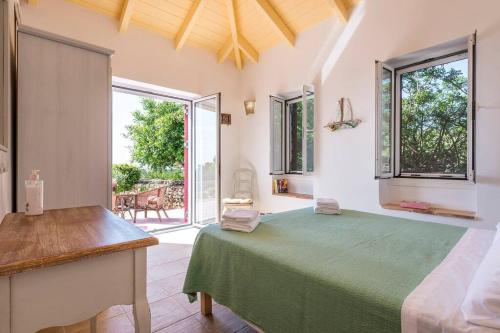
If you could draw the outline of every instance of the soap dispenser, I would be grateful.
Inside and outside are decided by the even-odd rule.
[[[32,174],[30,175],[29,179],[25,181],[26,200],[25,215],[39,215],[43,214],[43,180],[40,180],[39,175],[39,170],[32,170]]]

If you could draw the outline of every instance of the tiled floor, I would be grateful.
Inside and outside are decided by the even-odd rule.
[[[168,218],[164,215],[164,213],[160,211],[161,221],[158,217],[157,213],[154,211],[148,211],[148,217],[145,217],[145,213],[142,211],[137,213],[136,220],[135,224],[131,216],[127,211],[125,214],[125,219],[131,223],[144,230],[148,232],[184,225],[188,224],[187,223],[184,218],[184,211],[183,207],[178,209],[171,209],[166,211]],[[131,212],[133,216],[133,209]]]
[[[160,241],[160,245],[148,248],[148,298],[150,306],[152,321],[152,332],[165,333],[201,333],[232,332],[245,333],[256,332],[227,308],[218,304],[214,304],[213,315],[205,317],[200,314],[198,302],[191,304],[187,301],[187,296],[181,293],[182,288],[192,248],[198,229],[192,228],[157,235]],[[134,321],[131,306],[116,305],[97,315],[97,332],[125,333],[134,332]],[[60,327],[47,329],[39,332],[48,333],[85,333],[90,332],[88,320],[66,327]]]

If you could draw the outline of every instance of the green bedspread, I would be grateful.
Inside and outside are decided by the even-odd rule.
[[[338,216],[314,214],[311,208],[263,216],[261,225],[251,234],[220,230],[217,224],[209,226],[200,231],[194,247],[183,290],[193,302],[199,290],[209,294],[219,303],[227,306],[244,319],[264,329],[266,333],[279,332],[350,332],[354,333],[401,332],[401,306],[406,297],[445,257],[465,232],[465,228],[450,226],[347,210]]]

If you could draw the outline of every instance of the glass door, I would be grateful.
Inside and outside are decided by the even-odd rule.
[[[192,137],[191,143],[192,163],[191,162],[192,198],[191,213],[193,223],[203,225],[218,222],[220,215],[220,123],[219,119],[220,115],[220,93],[193,101],[192,116],[192,129],[191,133]]]

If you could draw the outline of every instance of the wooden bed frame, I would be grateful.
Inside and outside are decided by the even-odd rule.
[[[204,292],[200,292],[200,311],[202,315],[207,316],[211,314],[212,314],[212,299],[210,295]]]

